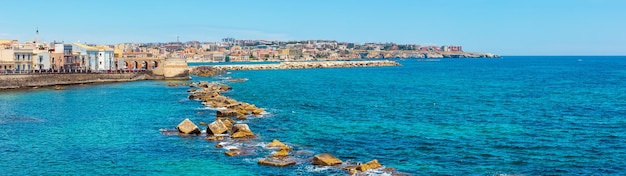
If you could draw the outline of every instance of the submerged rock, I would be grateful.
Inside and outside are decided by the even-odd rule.
[[[244,82],[248,80],[249,79],[243,78],[239,78],[235,79],[230,79],[227,81],[232,82]]]
[[[236,148],[234,148],[230,149],[231,150],[225,152],[225,155],[230,156],[236,156],[241,154],[241,150]]]
[[[210,136],[206,138],[206,140],[215,141],[220,141],[224,139],[224,137],[222,136]]]
[[[192,121],[187,118],[182,121],[182,122],[178,124],[176,128],[180,133],[189,134],[200,134],[200,130]]]
[[[286,157],[271,157],[263,159],[262,159],[258,161],[258,164],[273,166],[282,167],[291,165],[295,165],[297,163],[295,159],[294,158]]]
[[[313,164],[315,165],[330,166],[340,164],[342,163],[342,161],[332,155],[327,153],[322,153],[324,154],[319,154],[314,156],[313,160]]]

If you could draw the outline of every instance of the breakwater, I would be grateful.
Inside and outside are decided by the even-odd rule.
[[[88,84],[93,83],[121,82],[143,80],[160,79],[164,79],[163,76],[154,76],[148,73],[132,73],[110,74],[97,74],[80,73],[76,74],[42,74],[20,75],[0,75],[0,90],[11,89],[17,89],[35,87],[40,87],[60,85]]]
[[[258,64],[236,65],[221,65],[209,66],[220,70],[272,70],[295,69],[299,69],[322,68],[338,68],[361,67],[370,67],[393,66],[400,66],[400,64],[394,61],[384,60],[380,60],[376,61],[336,61],[314,62],[282,62],[278,64]],[[206,66],[196,66],[192,68],[192,74],[198,70],[206,69]]]
[[[253,132],[248,124],[248,118],[262,118],[267,117],[265,109],[256,107],[255,105],[238,101],[222,94],[223,93],[232,90],[231,86],[218,82],[211,82],[202,81],[189,83],[190,87],[187,91],[191,94],[187,98],[202,101],[203,105],[216,109],[216,114],[215,119],[210,119],[211,123],[200,122],[200,126],[206,126],[206,129],[202,129],[187,117],[176,126],[176,130],[161,129],[161,133],[165,135],[178,135],[186,137],[193,136],[206,136],[206,140],[214,142],[216,148],[220,148],[224,150],[224,155],[231,157],[253,157],[266,155],[264,158],[256,160],[259,165],[282,167],[299,164],[302,165],[312,165],[315,167],[325,167],[329,169],[343,170],[351,175],[369,175],[373,173],[392,175],[406,175],[394,168],[384,167],[376,158],[364,163],[352,161],[343,161],[329,153],[324,153],[316,154],[312,152],[295,145],[287,144],[275,139],[268,143],[264,143],[254,139],[261,134]],[[174,82],[169,86],[174,86]]]

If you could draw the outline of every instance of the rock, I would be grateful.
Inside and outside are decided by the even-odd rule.
[[[219,90],[224,91],[232,90],[232,87],[224,84],[220,84],[219,86]]]
[[[244,114],[240,114],[242,113],[237,112],[237,120],[246,120],[247,118],[248,117]]]
[[[241,150],[240,150],[236,148],[234,148],[230,149],[231,150],[225,152],[226,155],[229,156],[236,156],[241,154]]]
[[[274,157],[284,157],[289,156],[289,150],[291,150],[287,147],[283,148],[280,148],[282,149],[272,155]]]
[[[252,132],[247,124],[235,124],[233,127],[233,132]]]
[[[234,121],[232,119],[228,118],[218,118],[215,120],[218,120],[222,122],[227,128],[231,128],[233,125]]]
[[[327,153],[322,153],[324,154],[319,154],[314,156],[313,160],[313,164],[316,165],[329,166],[339,164],[343,163],[342,162],[342,161],[332,155]]]
[[[287,147],[287,145],[276,139],[275,139],[265,147],[271,148],[275,148],[273,147],[278,148]]]
[[[262,159],[258,161],[258,164],[274,166],[281,167],[292,165],[296,165],[296,161],[292,158],[286,157],[279,157],[281,158],[274,157],[270,157],[268,158]]]
[[[228,129],[225,124],[221,121],[219,120],[217,120],[209,124],[207,130],[207,134],[223,134],[228,131]]]
[[[248,111],[242,108],[236,108],[237,113],[240,114],[247,115],[250,113]]]
[[[181,122],[181,123],[177,125],[176,130],[177,128],[180,133],[189,134],[200,134],[200,130],[192,121],[187,118]]]
[[[178,86],[178,84],[172,82],[168,82],[168,84],[166,85],[173,87]]]
[[[265,113],[265,110],[261,108],[259,108],[254,110],[251,112],[255,115],[261,115],[264,111]]]
[[[65,90],[65,87],[57,85],[58,86],[54,86],[54,90]]]
[[[248,80],[249,79],[243,78],[239,78],[235,79],[230,79],[227,81],[232,82],[244,82]]]
[[[368,162],[357,166],[356,169],[357,170],[363,172],[372,169],[374,169],[382,167],[382,165],[377,161],[379,160],[375,159],[373,160]]]
[[[194,92],[198,90],[194,88],[193,88],[191,88],[186,91],[188,92]]]
[[[349,175],[354,175],[357,171],[357,166],[347,166],[343,169],[349,172],[351,174]]]
[[[246,138],[244,137],[253,138],[256,136],[252,133],[250,132],[236,132],[231,135],[232,138]]]
[[[224,137],[222,136],[210,136],[206,138],[206,140],[215,141],[219,141],[224,139]]]
[[[223,110],[218,110],[217,113],[217,115],[215,116],[220,117],[230,117],[237,116],[237,111],[230,109],[227,109]]]
[[[252,132],[247,124],[235,124],[233,127],[232,133],[231,137],[234,138],[238,138],[251,137],[251,138],[255,137],[254,133],[252,133]]]

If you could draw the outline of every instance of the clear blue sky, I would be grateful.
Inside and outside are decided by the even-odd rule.
[[[251,0],[225,1],[195,0],[176,1],[172,0],[129,0],[79,1],[10,0],[1,2],[3,15],[0,21],[0,39],[34,40],[35,29],[39,27],[42,41],[78,41],[90,43],[109,44],[128,42],[167,42],[176,40],[176,36],[180,36],[180,40],[217,41],[225,37],[240,39],[291,40],[316,39],[326,39],[361,43],[368,42],[386,42],[443,45],[462,45],[466,51],[489,52],[504,55],[626,55],[626,1],[622,0],[406,0]]]

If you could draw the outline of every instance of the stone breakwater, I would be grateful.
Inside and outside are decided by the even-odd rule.
[[[338,61],[316,62],[282,62],[278,64],[258,64],[236,65],[226,65],[204,66],[200,66],[192,67],[191,74],[199,75],[211,69],[206,68],[209,67],[213,68],[216,70],[272,70],[295,69],[300,69],[323,68],[339,68],[362,67],[371,67],[394,66],[400,66],[400,64],[394,61],[384,60],[380,60],[376,61]]]
[[[205,130],[200,129],[195,123],[188,119],[185,119],[176,126],[177,131],[161,131],[165,134],[180,135],[186,136],[191,135],[206,136],[206,140],[216,142],[215,147],[225,149],[224,155],[229,157],[244,156],[256,156],[262,153],[267,156],[257,160],[257,164],[280,167],[298,164],[310,164],[318,166],[329,166],[341,170],[345,170],[347,174],[354,175],[367,175],[371,172],[378,173],[385,173],[388,175],[406,175],[397,171],[393,168],[385,168],[375,159],[361,164],[356,162],[347,161],[345,162],[334,156],[328,153],[324,153],[316,155],[312,152],[304,150],[298,150],[298,146],[286,144],[276,139],[266,144],[261,145],[252,141],[258,134],[254,133],[248,124],[243,123],[248,117],[258,117],[263,118],[266,113],[264,109],[256,107],[255,105],[235,100],[222,94],[223,92],[230,91],[232,88],[228,85],[216,82],[192,82],[187,92],[190,92],[189,99],[199,100],[206,106],[216,109],[216,117],[209,123],[201,122],[198,124],[206,126]]]

